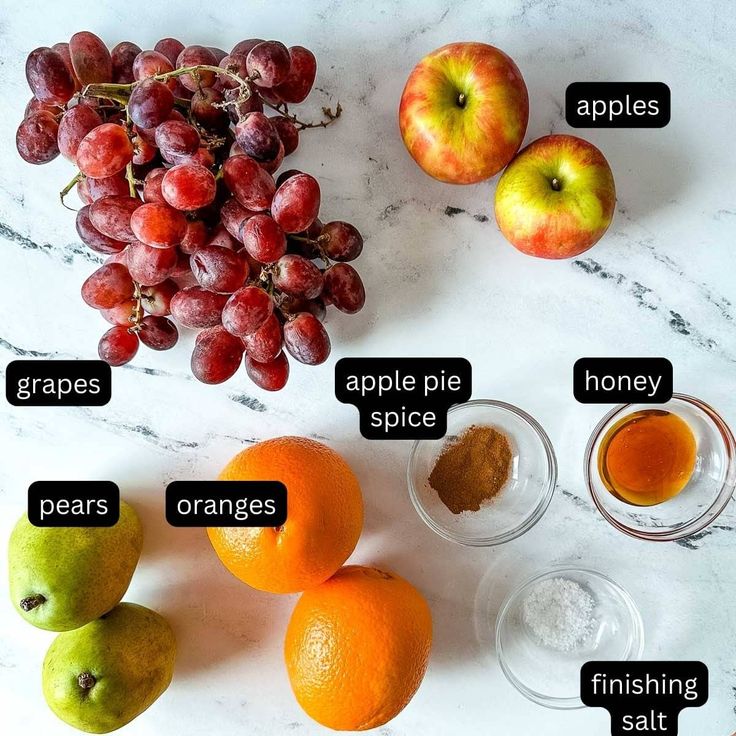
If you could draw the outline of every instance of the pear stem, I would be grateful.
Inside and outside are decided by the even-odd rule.
[[[87,672],[85,672],[78,675],[77,681],[80,688],[84,690],[89,690],[93,688],[97,682],[93,675]]]
[[[31,596],[25,598],[20,601],[20,608],[25,612],[29,612],[46,602],[46,598],[42,595],[39,594]]]

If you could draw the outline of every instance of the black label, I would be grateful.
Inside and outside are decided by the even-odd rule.
[[[8,363],[6,377],[6,397],[9,403],[15,406],[102,406],[108,403],[111,397],[111,367],[102,360],[17,360]]]
[[[167,486],[165,504],[166,518],[169,524],[176,527],[278,527],[285,523],[287,516],[287,489],[283,483],[276,481],[174,481]]]
[[[669,124],[671,112],[671,98],[669,86],[660,82],[576,82],[568,85],[565,96],[565,114],[568,125],[578,128],[660,128]]]
[[[120,493],[117,485],[110,481],[36,481],[28,488],[28,519],[36,527],[109,527],[118,523],[120,510]]]
[[[673,368],[669,359],[658,357],[617,357],[615,358],[582,358],[576,361],[573,370],[573,392],[577,401],[584,404],[607,403],[665,403],[673,397]]]
[[[343,358],[337,362],[335,369],[335,391],[338,401],[357,406],[360,416],[360,431],[363,437],[370,440],[397,439],[438,439],[445,436],[447,423],[447,411],[452,405],[468,401],[472,392],[472,366],[465,358]]]
[[[678,717],[681,710],[690,707],[700,707],[708,701],[708,671],[706,665],[697,661],[676,662],[588,662],[581,668],[581,699],[586,706],[606,708],[611,717],[611,736],[629,736],[633,734],[662,734],[673,736],[678,735]]]

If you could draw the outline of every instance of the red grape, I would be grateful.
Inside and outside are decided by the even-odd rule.
[[[171,314],[170,305],[172,298],[179,290],[179,286],[172,279],[168,279],[163,282],[154,286],[148,287],[141,287],[142,303],[143,309],[148,313],[157,316],[166,316]]]
[[[284,171],[280,173],[276,180],[276,187],[278,188],[288,179],[294,176],[303,172],[297,169],[290,169]]]
[[[239,240],[241,236],[241,229],[245,221],[256,214],[254,211],[246,209],[234,198],[230,198],[221,206],[220,216],[223,224],[231,236]]]
[[[90,205],[94,201],[90,195],[87,181],[87,178],[83,177],[76,183],[76,191],[79,198],[82,201],[83,205]]]
[[[241,337],[255,332],[273,312],[274,306],[273,300],[267,292],[256,286],[246,286],[232,294],[225,305],[222,315],[222,322],[225,328],[234,335]]]
[[[217,58],[209,48],[199,45],[191,45],[184,48],[178,56],[175,67],[179,68],[201,65],[217,66],[218,62]],[[181,75],[179,78],[180,83],[186,88],[194,92],[201,87],[211,87],[216,81],[216,73],[208,70],[200,70],[195,74],[189,73]]]
[[[149,203],[151,202],[166,203],[161,190],[162,181],[164,176],[168,170],[162,167],[153,169],[146,175],[142,192],[144,201]]]
[[[177,280],[190,280],[193,276],[190,265],[190,256],[182,251],[180,246],[170,250],[174,250],[176,254],[177,258],[176,264],[173,271],[172,270],[171,278]]]
[[[174,96],[170,89],[163,83],[151,78],[138,83],[133,89],[128,102],[128,111],[131,119],[138,127],[148,129],[159,125],[168,119],[174,106]]]
[[[263,112],[263,103],[261,99],[257,94],[254,93],[245,99],[227,106],[227,110],[231,121],[236,124],[246,115],[252,112]],[[240,98],[240,93],[239,89],[224,89],[224,97],[226,102],[234,102]]]
[[[271,204],[275,190],[275,184],[270,174],[262,169],[257,162],[247,156],[243,155],[227,158],[223,165],[223,176],[226,186],[239,202],[246,208],[258,211],[268,209]]]
[[[238,144],[246,155],[258,161],[268,161],[273,159],[278,155],[280,139],[276,130],[267,116],[261,112],[252,112],[245,116],[235,127],[235,137]]]
[[[152,349],[159,351],[171,349],[176,345],[179,335],[178,331],[174,323],[165,317],[148,315],[141,320],[141,329],[138,333],[138,337],[143,344]]]
[[[219,91],[210,87],[205,87],[195,92],[192,97],[190,111],[195,121],[205,128],[215,130],[219,130],[227,128],[229,124],[229,117],[226,110],[216,106],[224,101],[224,95]]]
[[[61,55],[49,47],[40,47],[31,52],[27,58],[25,70],[28,83],[35,97],[42,102],[57,104],[66,104],[75,92],[75,83]]]
[[[228,300],[228,295],[215,293],[197,286],[191,286],[180,290],[171,298],[170,305],[171,315],[183,326],[189,328],[200,328],[209,327],[221,324],[223,308]]]
[[[279,115],[269,119],[283,144],[284,150],[284,155],[289,155],[297,149],[299,141],[299,132],[292,120],[284,116]]]
[[[171,276],[177,264],[177,252],[175,248],[155,248],[136,240],[132,240],[127,249],[127,263],[130,274],[135,281],[142,285],[151,286],[159,284]]]
[[[114,326],[105,333],[100,340],[98,347],[99,358],[112,366],[121,366],[131,361],[135,356],[137,352],[139,344],[139,338],[135,333],[131,332],[125,326]]]
[[[179,244],[186,233],[186,218],[182,213],[166,204],[154,202],[143,204],[136,209],[130,219],[130,225],[135,238],[150,246],[161,248],[168,248]]]
[[[297,233],[306,230],[312,223],[318,215],[320,204],[320,188],[315,178],[307,174],[298,174],[286,180],[278,189],[274,195],[271,207],[272,216],[281,226],[286,233]]]
[[[139,53],[133,63],[133,74],[136,81],[141,81],[148,78],[173,71],[174,67],[168,58],[163,54],[154,50],[146,50]],[[173,92],[177,84],[177,79],[173,77],[162,82]]]
[[[338,261],[351,261],[355,259],[361,254],[363,246],[363,239],[358,230],[351,224],[341,221],[332,221],[323,226],[320,235],[320,244],[325,253],[330,259]]]
[[[196,129],[191,125],[187,123],[175,120],[167,120],[161,124],[156,128],[155,137],[156,146],[159,148],[164,156],[169,154],[180,155],[190,155],[196,152],[200,144],[200,136]]]
[[[80,91],[82,87],[80,80],[77,77],[73,67],[69,43],[65,42],[61,42],[53,45],[51,48],[61,56],[68,71],[74,83],[75,91]],[[98,104],[98,100],[94,99],[95,100],[89,100],[90,103]]]
[[[96,35],[88,31],[82,31],[74,34],[69,41],[69,48],[73,69],[82,86],[95,83],[104,83],[112,81],[113,71],[111,55],[105,43]]]
[[[151,162],[158,155],[158,149],[137,132],[132,136],[132,141],[134,152],[132,161],[135,166],[142,166]],[[136,129],[138,132],[140,129]]]
[[[223,50],[217,47],[209,46],[208,49],[212,52],[215,57],[217,61],[218,65],[221,60],[227,56],[227,53]]]
[[[229,379],[239,368],[244,349],[241,341],[219,325],[202,330],[197,336],[191,360],[191,369],[194,376],[205,384],[219,384]]]
[[[246,372],[250,379],[262,389],[270,391],[277,391],[282,389],[288,381],[289,371],[288,359],[284,353],[280,353],[276,358],[268,362],[258,362],[250,355],[246,353],[245,362]]]
[[[185,49],[184,44],[177,39],[171,37],[167,37],[159,40],[154,46],[154,50],[164,55],[172,65],[172,67],[176,66],[179,54]]]
[[[349,263],[336,263],[324,272],[324,291],[328,301],[341,311],[350,314],[360,311],[365,304],[365,290],[361,279],[358,273]]]
[[[241,236],[246,250],[253,258],[262,263],[270,263],[276,261],[286,253],[286,237],[280,226],[267,214],[257,214],[244,221]]]
[[[246,260],[232,250],[217,246],[205,246],[198,249],[190,258],[191,270],[198,283],[204,288],[220,293],[231,294],[243,286],[248,276],[248,264]]]
[[[216,194],[216,182],[214,176],[207,168],[195,163],[177,165],[167,171],[163,178],[161,185],[161,192],[166,202],[178,210],[193,210],[205,207],[214,201]]]
[[[291,296],[303,297],[307,299],[316,298],[321,293],[323,286],[322,274],[319,269],[314,263],[299,255],[288,254],[283,256],[276,262],[273,277],[273,284],[280,290]]]
[[[188,220],[185,234],[180,244],[181,251],[185,254],[192,254],[199,248],[203,247],[206,243],[208,236],[208,232],[205,223],[201,220]]]
[[[105,236],[121,241],[129,242],[135,238],[131,225],[131,218],[134,212],[144,204],[139,199],[124,195],[113,195],[99,198],[90,206],[89,215],[92,225]]]
[[[284,155],[284,146],[280,139],[278,151],[275,157],[267,161],[260,161],[258,162],[261,167],[270,174],[273,174],[280,166],[283,161]]]
[[[136,306],[136,300],[131,298],[109,309],[103,309],[99,311],[104,318],[109,324],[131,327]]]
[[[32,115],[39,112],[47,112],[52,114],[55,118],[64,111],[59,105],[51,103],[46,103],[39,100],[34,97],[32,97],[27,104],[24,111],[24,118],[30,117]]]
[[[249,39],[241,40],[234,46],[230,53],[231,55],[236,56],[240,55],[247,57],[248,53],[257,45],[264,42],[264,39],[256,38],[251,38]]]
[[[209,246],[220,246],[235,251],[239,249],[241,245],[236,239],[231,236],[225,227],[221,223],[212,230],[206,243]]]
[[[92,130],[103,122],[98,112],[89,106],[78,105],[66,111],[59,122],[58,131],[58,144],[59,150],[63,156],[74,163],[78,147],[84,137]]]
[[[59,125],[52,113],[41,111],[26,117],[19,126],[16,133],[16,147],[21,157],[27,162],[33,164],[43,164],[55,159],[59,155],[58,138]]]
[[[113,83],[126,84],[132,83],[135,79],[133,71],[133,64],[136,57],[141,51],[140,47],[133,42],[123,41],[114,46],[111,51],[112,73],[112,79]]]
[[[123,170],[133,157],[133,147],[123,127],[113,123],[104,123],[91,130],[82,140],[77,149],[77,164],[82,173],[93,178],[102,178],[111,176]]]
[[[132,297],[134,289],[133,282],[126,267],[119,263],[110,263],[102,266],[92,273],[83,284],[81,290],[82,297],[87,304],[96,309],[109,309]]]
[[[248,75],[246,63],[247,53],[232,53],[227,55],[220,60],[218,65],[223,69],[245,80]],[[219,74],[216,85],[220,90],[227,90],[236,88],[239,86],[237,82],[229,76]]]
[[[277,357],[281,351],[283,338],[281,324],[279,320],[275,314],[271,314],[266,320],[260,328],[253,333],[242,338],[247,354],[255,360],[259,362],[269,362]]]
[[[76,226],[77,232],[81,240],[94,251],[99,253],[108,254],[117,253],[122,251],[126,248],[127,242],[117,240],[104,235],[97,230],[92,223],[89,216],[90,206],[86,205],[78,211],[76,219]]]
[[[284,335],[284,343],[290,354],[300,362],[310,365],[317,365],[326,361],[331,349],[329,337],[321,322],[313,314],[306,312],[301,312],[286,322],[283,329]]]
[[[129,185],[127,179],[120,173],[112,176],[96,179],[89,177],[83,178],[90,197],[93,202],[107,196],[117,195],[118,196],[129,196]]]
[[[259,87],[269,88],[274,87],[287,79],[290,71],[291,61],[288,49],[281,43],[277,41],[265,41],[251,48],[247,56],[247,69],[250,76],[256,79]]]
[[[275,90],[283,101],[289,103],[300,103],[305,100],[312,88],[316,75],[317,62],[312,52],[301,46],[294,46],[289,48],[291,63],[289,73],[285,80],[278,85]]]

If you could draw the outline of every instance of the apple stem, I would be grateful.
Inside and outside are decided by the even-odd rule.
[[[42,595],[39,594],[31,596],[25,598],[20,601],[20,605],[21,609],[25,612],[29,612],[46,602],[46,598]]]
[[[460,92],[457,97],[457,104],[460,108],[464,108],[465,106],[466,101],[466,97],[464,93]]]
[[[77,680],[79,687],[86,691],[93,688],[97,682],[93,675],[87,672],[82,672],[84,673],[79,674]]]
[[[551,188],[555,191],[561,191],[562,187],[562,184],[560,180],[555,177],[553,177],[550,183],[551,184]]]

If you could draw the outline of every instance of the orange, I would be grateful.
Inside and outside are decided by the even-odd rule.
[[[323,582],[335,573],[354,550],[362,529],[363,517],[362,493],[357,478],[342,457],[332,449],[316,441],[298,437],[280,437],[255,444],[236,455],[219,475],[222,480],[272,480],[284,482],[287,490],[287,520],[281,528],[208,528],[208,534],[215,551],[226,568],[238,578],[257,589],[277,593],[299,592]]]
[[[325,583],[302,594],[292,613],[285,638],[285,658],[291,685],[298,702],[310,717],[325,726],[339,730],[363,730],[378,727],[390,721],[406,706],[417,690],[426,672],[432,637],[432,623],[429,607],[422,595],[410,584],[396,574],[369,567],[345,566]]]

